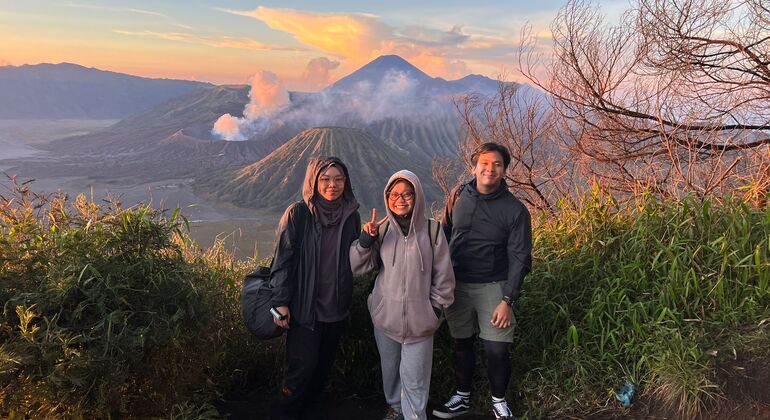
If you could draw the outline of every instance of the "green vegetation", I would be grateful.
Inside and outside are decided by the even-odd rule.
[[[243,387],[274,385],[280,376],[281,339],[263,343],[254,342],[240,323],[239,279],[254,261],[237,261],[217,246],[203,253],[186,238],[184,217],[141,206],[125,209],[114,203],[99,205],[80,197],[69,203],[64,197],[39,197],[22,185],[0,200],[0,300],[3,304],[0,333],[0,417],[136,417],[204,418],[217,416],[209,401]],[[519,325],[512,358],[514,369],[511,397],[531,416],[592,412],[607,405],[619,408],[608,391],[629,379],[637,384],[641,397],[657,402],[684,417],[693,417],[723,393],[718,370],[738,360],[752,360],[768,356],[770,345],[770,208],[756,209],[734,200],[662,202],[643,196],[636,203],[620,205],[597,190],[576,210],[562,208],[555,218],[542,218],[535,232],[535,264],[516,309]],[[344,344],[337,368],[339,386],[352,391],[379,388],[379,364],[364,301],[372,278],[358,281],[350,333]],[[445,327],[436,335],[432,395],[438,401],[452,388],[450,340]],[[482,368],[476,400],[482,406],[486,399]]]
[[[626,377],[641,387],[641,392],[684,417],[696,416],[705,405],[721,393],[715,378],[718,366],[737,356],[746,359],[767,356],[770,338],[767,324],[770,314],[770,207],[759,211],[737,201],[715,202],[690,199],[678,202],[661,202],[651,197],[643,197],[634,205],[620,206],[597,190],[578,210],[561,209],[558,217],[544,221],[536,232],[534,272],[527,278],[525,293],[516,312],[521,326],[513,355],[518,388],[533,407],[549,412],[564,410],[592,410],[604,405],[611,387],[617,388]]]
[[[241,327],[238,280],[246,267],[218,251],[199,252],[186,242],[180,229],[186,222],[175,213],[169,217],[146,206],[123,209],[117,204],[98,205],[79,196],[71,203],[63,196],[42,197],[23,186],[13,186],[11,193],[0,198],[0,300],[3,304],[0,321],[0,417],[118,417],[129,413],[135,417],[166,416],[180,417],[180,413],[212,413],[208,401],[247,378],[241,373],[254,368],[260,350]]]

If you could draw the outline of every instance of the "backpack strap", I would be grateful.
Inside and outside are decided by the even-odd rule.
[[[386,220],[380,227],[380,231],[378,236],[375,240],[379,243],[380,247],[382,242],[389,228],[390,224],[390,220]]]
[[[438,235],[441,231],[441,222],[435,220],[429,217],[428,221],[431,245],[435,252],[435,247],[438,239]]]
[[[436,242],[437,244],[438,235],[441,231],[441,223],[433,219],[429,218],[428,220],[429,230],[429,235],[431,243],[431,247],[435,250]],[[390,225],[390,220],[387,220],[381,227],[381,231],[377,240],[381,242],[388,230]]]
[[[304,236],[304,231],[306,227],[307,221],[310,215],[309,209],[307,205],[304,201],[301,200],[296,203],[295,223],[294,226],[295,230],[299,235],[296,246],[296,250],[301,247]]]

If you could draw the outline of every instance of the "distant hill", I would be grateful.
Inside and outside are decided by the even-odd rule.
[[[24,165],[30,170],[38,170],[50,175],[64,176],[129,177],[144,180],[186,177],[230,167],[241,167],[260,159],[281,144],[256,141],[228,142],[213,138],[210,132],[214,121],[224,113],[239,114],[248,100],[248,86],[212,86],[200,88],[188,94],[165,103],[147,112],[125,119],[106,129],[89,134],[56,140],[44,147],[60,155],[59,164],[53,165],[32,161]]]
[[[136,153],[157,147],[163,140],[175,134],[181,130],[193,137],[204,139],[211,139],[211,128],[216,120],[224,113],[235,115],[242,113],[244,104],[248,103],[248,86],[205,86],[166,102],[142,113],[129,117],[106,129],[86,135],[71,137],[52,142],[48,148],[64,153],[84,153],[106,155],[113,155],[119,153]]]
[[[408,169],[416,173],[423,183],[428,201],[441,200],[439,189],[432,181],[430,167],[420,163],[409,156],[363,130],[337,127],[324,127],[307,129],[261,160],[238,170],[229,170],[200,179],[197,185],[197,191],[206,197],[230,202],[241,207],[262,208],[281,210],[293,202],[302,198],[300,192],[308,160],[312,156],[326,155],[337,156],[348,166],[355,193],[365,214],[373,207],[384,209],[382,191],[388,178],[397,170]]]
[[[80,66],[75,64],[61,63],[0,67],[0,119],[119,119],[147,110],[171,99],[209,85],[205,83],[181,80],[145,78]]]

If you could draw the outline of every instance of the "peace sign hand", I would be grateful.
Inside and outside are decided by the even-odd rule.
[[[377,237],[379,234],[379,227],[387,220],[387,216],[380,220],[381,221],[376,221],[376,209],[372,209],[372,217],[370,222],[366,223],[363,227],[363,231],[373,237]]]

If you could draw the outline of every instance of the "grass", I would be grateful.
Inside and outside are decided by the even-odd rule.
[[[256,261],[235,259],[219,242],[204,252],[189,238],[185,219],[177,212],[166,214],[143,205],[124,209],[117,203],[96,204],[82,197],[38,196],[25,185],[13,185],[0,198],[0,302],[4,302],[0,323],[0,417],[131,417],[216,418],[211,401],[255,386],[274,387],[281,377],[283,339],[258,343],[247,334],[240,318],[240,278]],[[518,413],[533,417],[579,414],[619,406],[610,392],[628,379],[637,385],[639,395],[685,418],[694,418],[725,396],[717,373],[721,365],[768,356],[770,336],[770,207],[756,209],[736,199],[664,201],[642,195],[635,203],[620,205],[597,189],[576,209],[562,208],[555,218],[541,216],[534,232],[534,266],[516,308],[518,327],[511,359],[514,371],[510,395]],[[379,362],[364,301],[372,278],[357,280],[350,328],[337,361],[335,386],[351,392],[379,392]],[[436,334],[431,394],[436,402],[452,391],[451,339],[445,326]],[[477,408],[489,400],[480,351],[474,397]]]

